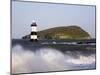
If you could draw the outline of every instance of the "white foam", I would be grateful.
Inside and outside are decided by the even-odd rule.
[[[33,52],[29,50],[24,50],[20,45],[16,45],[18,46],[13,47],[12,52],[12,73],[21,73],[36,72],[43,72],[52,71],[67,70],[76,69],[76,67],[74,67],[75,65],[82,64],[91,64],[95,62],[95,55],[91,55],[87,57],[83,55],[81,55],[80,53],[76,53],[80,56],[78,58],[74,58],[71,54],[70,56],[71,52],[70,51],[65,54],[65,55],[61,52],[55,49],[49,48],[40,48],[42,49],[35,51],[37,52]]]

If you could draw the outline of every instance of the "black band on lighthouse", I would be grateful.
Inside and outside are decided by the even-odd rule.
[[[37,32],[31,32],[31,35],[37,35]]]
[[[33,26],[37,26],[36,23],[33,23],[32,22],[31,27]]]

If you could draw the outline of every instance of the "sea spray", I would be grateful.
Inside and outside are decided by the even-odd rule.
[[[95,66],[95,55],[93,54],[89,56],[82,55],[80,52],[76,52],[77,58],[74,57],[73,52],[67,50],[65,51],[67,52],[63,53],[55,49],[51,48],[41,48],[35,51],[33,50],[34,51],[29,50],[25,50],[21,45],[17,45],[13,47],[12,50],[12,73],[23,73],[36,72],[40,72],[55,71],[67,70],[84,69],[88,69],[93,68],[95,67],[91,64],[94,64]],[[91,66],[92,65],[92,68]],[[87,66],[89,67],[86,67]]]

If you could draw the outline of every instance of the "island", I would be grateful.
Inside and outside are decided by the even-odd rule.
[[[38,38],[39,39],[91,39],[91,37],[89,33],[84,30],[80,27],[75,25],[76,26],[63,26],[51,28],[40,31],[37,32]],[[30,39],[30,34],[23,36],[22,39]]]

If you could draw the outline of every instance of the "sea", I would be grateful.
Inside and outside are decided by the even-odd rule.
[[[31,42],[30,40],[20,39],[12,39],[11,46],[11,51],[12,55],[11,60],[12,58],[11,66],[11,70],[12,74],[16,74],[31,73],[36,73],[47,72],[64,71],[70,71],[87,70],[92,70],[96,69],[96,44],[94,41],[93,43],[91,42],[92,40],[74,40],[43,40],[39,40],[36,42]],[[92,43],[86,43],[86,41],[90,42]]]

